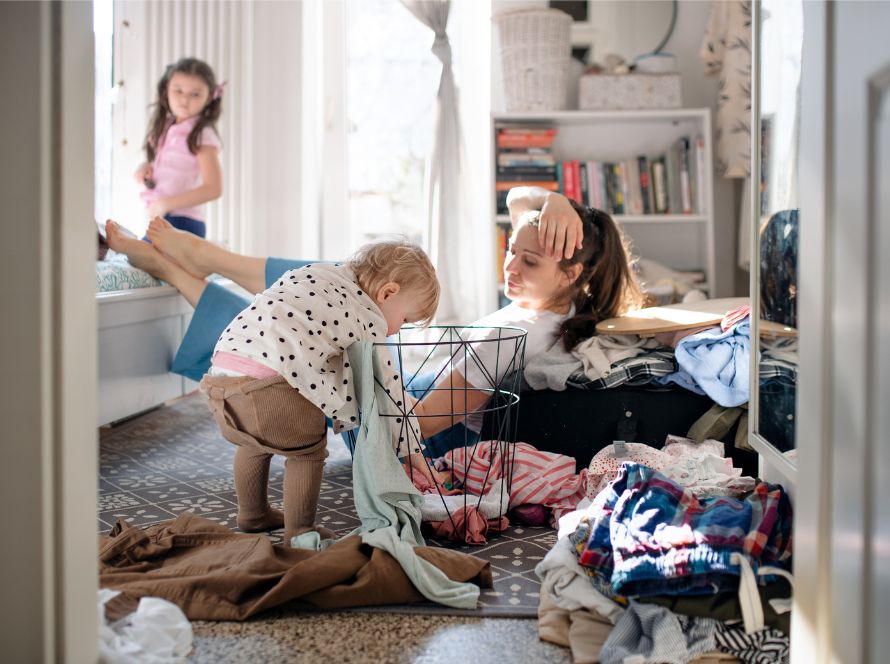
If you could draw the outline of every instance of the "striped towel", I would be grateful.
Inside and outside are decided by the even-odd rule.
[[[750,315],[750,305],[746,304],[736,308],[726,313],[721,321],[720,325],[723,332],[727,331],[735,325],[746,318]]]
[[[491,441],[449,451],[443,459],[444,465],[452,470],[454,476],[464,484],[468,492],[479,495],[485,494],[499,479],[508,475],[509,465],[512,461],[512,482],[509,486],[509,508],[525,504],[540,504],[552,509],[551,523],[554,527],[560,516],[569,511],[575,510],[579,502],[587,497],[588,483],[587,470],[583,469],[580,474],[575,474],[575,459],[564,455],[540,451],[526,443],[507,444]]]

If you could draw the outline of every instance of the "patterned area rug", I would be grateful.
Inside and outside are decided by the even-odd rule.
[[[237,504],[231,471],[235,447],[222,438],[200,395],[194,394],[115,427],[101,429],[98,529],[100,533],[108,532],[118,518],[137,526],[168,520],[187,510],[235,530]],[[482,591],[479,611],[454,610],[433,603],[405,606],[369,608],[361,611],[512,617],[537,617],[539,583],[533,568],[555,544],[556,534],[552,529],[511,526],[507,531],[490,539],[487,545],[461,549],[491,562],[495,588]],[[340,437],[331,437],[317,520],[340,535],[346,535],[359,525],[352,500],[351,458]],[[280,509],[283,458],[274,457],[270,474],[270,500]],[[268,534],[274,543],[282,543],[283,530]],[[453,544],[427,540],[430,545],[449,546]]]

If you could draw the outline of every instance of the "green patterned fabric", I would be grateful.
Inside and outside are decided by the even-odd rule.
[[[144,271],[129,264],[126,256],[122,254],[115,254],[110,251],[105,261],[96,261],[96,292],[104,292],[161,286],[163,282]]]

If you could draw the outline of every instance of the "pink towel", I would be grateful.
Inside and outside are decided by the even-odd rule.
[[[450,518],[440,522],[431,522],[427,524],[435,536],[465,542],[472,545],[481,545],[487,542],[486,536],[489,532],[493,534],[505,530],[509,525],[509,520],[505,517],[487,520],[473,505],[457,510]]]

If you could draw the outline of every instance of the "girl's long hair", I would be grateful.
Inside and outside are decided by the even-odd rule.
[[[157,85],[157,99],[155,103],[144,145],[148,163],[154,161],[161,138],[174,119],[169,105],[167,91],[170,80],[174,73],[180,73],[198,77],[208,86],[210,99],[200,113],[198,119],[188,137],[187,142],[190,152],[195,155],[199,146],[199,139],[204,128],[209,127],[216,131],[216,123],[222,112],[222,97],[219,93],[214,73],[210,66],[204,62],[195,58],[183,58],[168,66]]]
[[[581,218],[583,230],[582,248],[575,251],[572,258],[562,260],[559,265],[564,270],[581,263],[582,271],[564,296],[574,304],[575,314],[563,322],[559,332],[566,350],[570,351],[580,342],[596,333],[595,326],[601,321],[641,308],[644,302],[644,297],[632,266],[629,242],[610,215],[600,210],[583,206],[571,201],[573,207]]]

